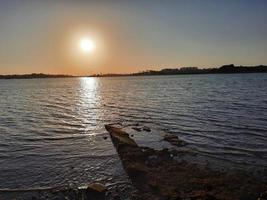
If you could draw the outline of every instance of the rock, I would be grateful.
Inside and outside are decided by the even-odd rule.
[[[89,184],[87,188],[87,190],[92,190],[99,193],[102,193],[106,191],[106,186],[102,185],[104,184],[98,183],[91,183],[93,184]]]
[[[135,176],[133,177],[137,176],[141,175],[141,176],[145,174],[147,171],[148,170],[146,166],[142,164],[138,163],[132,163],[125,167],[127,172],[128,172],[129,176],[132,176],[130,177]]]
[[[218,200],[218,199],[211,195],[206,191],[204,190],[199,190],[201,191],[195,190],[197,191],[193,191],[191,194],[187,194],[187,196],[185,197],[182,198],[184,199],[199,200]]]
[[[103,184],[97,183],[93,183],[89,185],[88,186],[86,190],[86,193],[87,199],[92,200],[104,200],[105,198],[105,194],[107,189]]]
[[[148,183],[149,187],[153,190],[155,191],[156,189],[156,191],[159,190],[159,187],[157,182],[156,181],[152,181]]]
[[[129,137],[128,133],[127,133],[123,131],[119,128],[109,125],[105,125],[106,130],[108,130],[109,131],[114,144],[116,146],[117,150],[121,149],[119,148],[125,145],[133,146],[137,146],[137,145],[134,140],[133,140]]]
[[[115,200],[121,200],[120,196],[118,195],[116,195],[112,198]]]
[[[178,147],[183,146],[185,145],[185,142],[179,139],[178,136],[171,134],[167,134],[164,136],[164,140],[175,146],[180,146]]]
[[[267,200],[267,191],[266,191],[264,192],[263,192],[257,200]]]
[[[137,131],[140,132],[142,131],[142,129],[137,127],[132,127],[132,129]]]
[[[145,126],[144,125],[143,130],[147,132],[151,132],[151,129],[149,127]]]

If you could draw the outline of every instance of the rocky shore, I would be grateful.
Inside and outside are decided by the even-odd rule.
[[[119,184],[114,187],[108,187],[106,183],[91,183],[82,187],[68,187],[46,188],[19,190],[0,189],[0,199],[33,200],[118,200],[267,200],[267,183],[243,171],[225,170],[226,171],[215,170],[206,165],[196,164],[196,162],[190,162],[198,159],[197,153],[192,151],[184,141],[180,140],[177,136],[139,124],[114,124],[105,126],[118,153],[125,171],[129,178],[128,184],[120,185]],[[102,138],[106,140],[108,136]]]
[[[131,179],[134,186],[138,191],[137,195],[131,198],[141,200],[145,199],[164,200],[242,200],[260,200],[267,199],[267,184],[242,171],[229,171],[223,172],[213,170],[206,166],[198,165],[188,162],[182,158],[191,152],[186,148],[186,144],[174,135],[153,131],[148,127],[137,125],[128,125],[124,126],[120,124],[108,125],[105,126],[111,137],[120,157],[125,170]]]

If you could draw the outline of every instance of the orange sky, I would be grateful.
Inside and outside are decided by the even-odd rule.
[[[266,12],[267,4],[262,1],[251,2],[247,1],[226,1],[218,3],[208,0],[204,2],[174,1],[170,3],[154,0],[128,2],[124,1],[84,1],[80,0],[74,1],[40,1],[28,0],[22,1],[16,0],[12,1],[2,0],[0,6],[0,74],[10,74],[39,73],[85,75],[96,73],[123,73],[136,72],[149,69],[174,68],[185,66],[214,67],[231,63],[238,65],[250,65],[267,64],[267,33]],[[79,47],[79,40],[84,37],[89,37],[95,42],[96,50],[90,54],[84,54]]]

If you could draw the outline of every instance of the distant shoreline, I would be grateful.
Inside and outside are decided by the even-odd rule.
[[[201,74],[226,74],[247,73],[267,73],[267,66],[263,65],[255,66],[236,66],[232,64],[230,65],[224,65],[218,68],[206,68],[200,69],[196,67],[192,67],[172,68],[166,68],[158,71],[154,70],[149,70],[141,72],[126,74],[96,74],[85,76],[66,75],[58,74],[50,74],[36,73],[28,74],[16,75],[18,74],[12,75],[0,75],[0,79],[29,79],[50,78],[67,78],[88,77],[111,77],[132,76],[143,76],[164,75],[180,75]]]
[[[57,75],[51,74],[35,73],[31,73],[33,74],[29,74],[15,75],[17,74],[13,75],[0,75],[0,79],[30,79],[47,78],[72,78],[77,77],[79,76],[65,75],[59,75],[61,74]]]
[[[252,66],[236,66],[232,64],[228,65],[224,65],[218,68],[206,68],[200,69],[196,67],[192,67],[172,68],[166,68],[158,71],[154,70],[149,70],[141,72],[128,74],[95,74],[90,77],[108,77],[129,76],[142,76],[163,75],[176,75],[197,74],[225,74],[246,73],[267,73],[267,67],[266,65]]]

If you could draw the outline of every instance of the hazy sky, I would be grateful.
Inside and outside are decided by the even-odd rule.
[[[194,66],[203,67],[213,67],[233,63],[237,65],[250,65],[267,64],[267,0],[172,0],[140,0],[128,1],[102,0],[98,1],[80,0],[0,0],[0,74],[29,73],[33,72],[74,74],[78,75],[96,73],[122,73],[135,72],[147,69],[158,69],[168,67]],[[79,47],[79,40],[85,37],[90,37],[94,42],[96,47],[94,52],[86,55]]]

